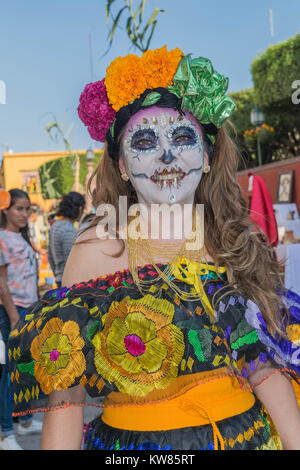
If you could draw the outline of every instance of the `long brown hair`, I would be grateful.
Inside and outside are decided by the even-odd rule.
[[[278,288],[283,288],[280,273],[280,267],[276,260],[266,237],[251,219],[236,178],[237,171],[241,157],[237,146],[224,125],[219,131],[216,137],[211,164],[211,171],[203,175],[195,194],[195,204],[204,204],[204,235],[205,247],[217,266],[225,266],[227,270],[228,282],[231,287],[256,303],[259,307],[271,331],[283,334],[280,326],[283,319],[278,306],[285,307],[277,294]],[[105,146],[103,155],[88,184],[88,190],[92,198],[95,209],[101,204],[111,204],[115,207],[118,224],[119,196],[128,196],[128,206],[138,202],[136,194],[130,182],[124,182],[121,178],[117,160],[111,159]],[[101,218],[95,216],[89,227],[96,226]],[[120,256],[124,249],[124,242],[120,239],[121,249],[115,256]]]

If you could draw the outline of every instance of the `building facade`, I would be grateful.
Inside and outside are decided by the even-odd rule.
[[[41,208],[43,212],[48,212],[51,208],[56,200],[50,199],[44,199],[42,194],[39,173],[39,167],[45,163],[62,157],[66,157],[70,154],[65,151],[57,151],[55,152],[4,153],[0,172],[0,186],[8,190],[15,188],[22,189],[28,193],[32,204],[37,205]],[[76,150],[72,153],[80,156],[86,154],[86,150]],[[85,193],[85,188],[80,187],[80,192]],[[75,172],[80,170],[76,167]],[[101,150],[96,151],[101,153]]]

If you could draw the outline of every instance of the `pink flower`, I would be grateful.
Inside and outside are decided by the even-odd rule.
[[[90,135],[93,139],[101,142],[105,141],[106,134],[115,117],[115,112],[109,103],[107,96],[105,84],[103,80],[87,84],[80,96],[80,103],[77,110],[79,117],[88,128]]]

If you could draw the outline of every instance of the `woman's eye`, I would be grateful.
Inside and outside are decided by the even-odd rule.
[[[157,146],[158,138],[154,132],[153,130],[140,130],[135,133],[132,138],[131,143],[131,148],[134,150],[146,150],[151,149]]]
[[[184,126],[175,129],[172,134],[171,138],[173,146],[174,145],[192,145],[197,143],[197,136],[195,132],[192,128]]]
[[[177,142],[183,142],[188,141],[190,140],[190,136],[186,135],[178,135],[177,137],[176,135],[174,141]]]
[[[136,144],[140,146],[147,146],[152,145],[153,142],[149,139],[140,139]]]

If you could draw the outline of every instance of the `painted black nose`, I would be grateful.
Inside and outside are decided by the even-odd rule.
[[[166,150],[165,149],[163,153],[163,154],[159,159],[162,163],[167,164],[165,165],[172,163],[176,158],[172,153],[170,149],[167,154]]]

